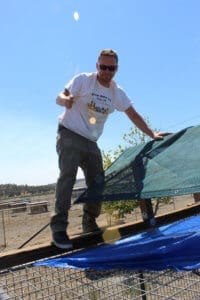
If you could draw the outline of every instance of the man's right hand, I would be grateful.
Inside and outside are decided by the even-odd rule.
[[[65,108],[66,106],[69,110],[72,106],[74,101],[74,97],[71,95],[67,96],[65,96]]]
[[[71,109],[72,106],[74,101],[74,97],[73,96],[68,89],[65,88],[64,92],[63,90],[63,96],[65,100],[65,107],[69,109]]]
[[[66,95],[66,93],[62,92],[57,96],[56,101],[56,103],[62,106],[64,106],[68,109],[72,109],[71,108],[74,102],[74,96],[72,94]]]

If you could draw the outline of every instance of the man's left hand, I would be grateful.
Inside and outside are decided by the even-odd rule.
[[[157,140],[161,140],[166,136],[172,134],[167,132],[162,133],[158,133],[154,132],[154,134],[153,139]]]

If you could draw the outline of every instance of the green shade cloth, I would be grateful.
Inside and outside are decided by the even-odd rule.
[[[136,199],[144,199],[183,195],[200,192],[200,126],[193,126],[182,130],[174,134],[170,134],[162,140],[153,140],[147,143],[141,144],[135,147],[131,147],[126,150],[116,160],[105,172],[105,182],[100,182],[96,181],[77,199],[75,203],[91,201],[102,201]]]

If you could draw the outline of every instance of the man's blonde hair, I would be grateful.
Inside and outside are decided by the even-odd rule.
[[[101,51],[98,57],[98,62],[102,56],[107,56],[114,57],[115,58],[117,63],[118,63],[118,56],[116,52],[117,51],[115,51],[111,49],[105,49]]]

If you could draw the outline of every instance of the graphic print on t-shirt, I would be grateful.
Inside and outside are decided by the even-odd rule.
[[[91,93],[91,97],[87,104],[88,112],[89,124],[90,122],[93,137],[98,135],[99,127],[103,128],[103,125],[108,116],[108,114],[112,112],[112,101],[111,99],[112,95],[112,91],[106,89],[104,94],[104,88],[97,88]],[[98,131],[97,129],[98,126]]]
[[[112,101],[109,95],[104,95],[97,92],[92,92],[90,101],[87,103],[89,118],[95,118],[96,120],[96,122],[101,122],[106,119],[108,115],[111,111],[110,110]]]
[[[93,92],[92,95],[92,99],[90,103],[88,103],[88,106],[89,110],[92,110],[99,113],[106,114],[106,116],[109,112],[110,105],[111,103],[111,99],[108,97],[103,95],[99,95]]]

